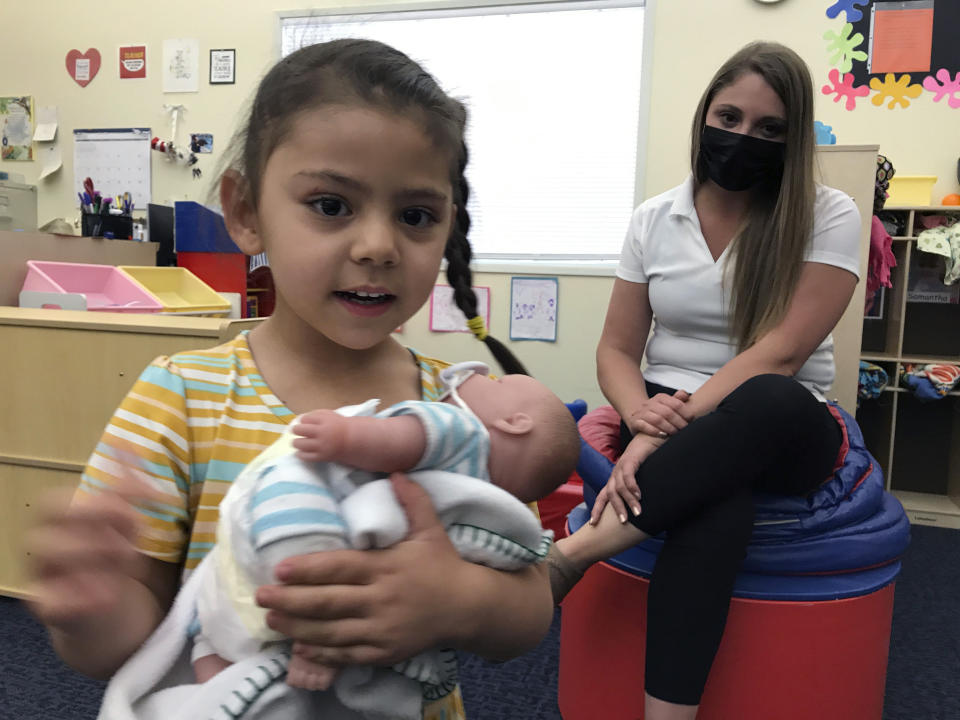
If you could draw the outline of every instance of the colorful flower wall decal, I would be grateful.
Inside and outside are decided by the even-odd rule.
[[[938,102],[946,97],[948,106],[955,109],[960,108],[960,70],[952,81],[950,78],[950,72],[945,68],[941,68],[936,72],[936,76],[929,76],[924,79],[922,84],[925,89],[935,94],[933,101]]]
[[[897,79],[893,73],[886,73],[882,82],[878,77],[870,79],[870,88],[877,92],[871,100],[874,105],[879,106],[889,97],[888,109],[894,109],[898,104],[904,108],[910,107],[910,98],[916,99],[922,92],[922,87],[918,84],[911,85],[911,75],[903,74]]]
[[[830,64],[839,69],[840,73],[848,73],[852,68],[853,60],[863,61],[867,59],[867,53],[856,49],[864,41],[864,36],[859,32],[851,36],[853,25],[849,22],[844,24],[839,33],[829,29],[822,37],[828,41],[827,51],[833,53],[829,60]]]
[[[841,12],[845,12],[847,22],[856,22],[862,19],[863,15],[862,11],[856,6],[861,5],[867,5],[870,0],[838,0],[834,4],[829,7],[826,12],[827,17],[832,19],[837,17]]]
[[[832,86],[828,84],[823,86],[821,92],[826,95],[835,94],[834,102],[839,102],[842,98],[846,98],[845,109],[851,111],[855,109],[857,97],[866,97],[871,90],[865,85],[854,87],[854,76],[851,74],[845,74],[841,80],[839,71],[836,67],[830,70],[828,77]]]
[[[836,135],[832,132],[833,128],[831,125],[827,125],[818,120],[814,122],[815,138],[816,145],[831,145],[836,144],[837,140]]]

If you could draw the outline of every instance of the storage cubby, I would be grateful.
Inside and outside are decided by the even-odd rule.
[[[892,428],[894,420],[895,406],[893,392],[884,392],[876,399],[862,399],[856,413],[857,422],[863,434],[865,445],[881,465],[885,477],[890,476],[890,461],[893,436]]]
[[[892,489],[945,495],[949,492],[951,438],[953,434],[953,420],[957,411],[957,397],[948,397],[934,402],[922,402],[908,392],[901,393],[897,404],[896,425],[900,431],[894,436],[893,469],[891,480]]]
[[[960,305],[951,299],[957,288],[942,285],[944,258],[917,250],[917,237],[923,229],[923,215],[953,215],[960,221],[960,206],[936,207],[888,207],[879,215],[893,235],[893,251],[898,264],[891,272],[892,287],[884,290],[880,317],[865,315],[860,358],[885,368],[890,383],[878,399],[861,400],[856,416],[868,448],[884,469],[889,489],[901,500],[912,522],[960,528],[960,386],[946,398],[923,403],[898,383],[906,363],[946,363],[960,365]]]
[[[864,316],[861,344],[862,352],[893,358],[897,357],[902,322],[901,311],[906,285],[905,269],[908,263],[909,243],[894,243],[892,248],[897,264],[891,271],[892,288],[881,288],[878,299],[874,301],[878,307],[871,307],[870,314]]]

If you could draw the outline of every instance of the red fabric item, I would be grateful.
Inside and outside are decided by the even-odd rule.
[[[597,407],[582,417],[578,423],[578,429],[584,441],[612,462],[616,462],[620,454],[620,418],[616,410],[611,405]]]
[[[874,215],[872,219],[868,267],[866,283],[865,312],[871,309],[876,291],[882,286],[888,288],[893,287],[890,278],[890,269],[897,265],[896,259],[892,251],[892,239],[878,217]]]

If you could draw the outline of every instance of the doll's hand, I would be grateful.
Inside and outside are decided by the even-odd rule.
[[[642,433],[655,437],[667,437],[684,428],[693,419],[685,407],[685,403],[690,398],[689,394],[682,390],[678,390],[671,396],[662,392],[649,399],[630,415],[625,423],[634,434]]]
[[[292,431],[301,437],[294,438],[293,445],[297,452],[297,457],[307,462],[318,462],[337,461],[343,451],[346,433],[345,418],[332,410],[316,410],[302,416]]]
[[[641,493],[636,481],[636,474],[641,464],[666,441],[643,434],[637,434],[625,449],[615,465],[606,485],[596,499],[591,513],[590,524],[596,524],[607,502],[612,505],[622,523],[627,521],[627,507],[635,516],[640,514]]]

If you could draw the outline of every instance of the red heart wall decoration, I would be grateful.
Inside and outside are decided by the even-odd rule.
[[[75,49],[69,51],[66,56],[66,66],[69,74],[81,87],[85,87],[97,74],[100,68],[101,62],[101,55],[97,49],[90,48],[84,54]]]

